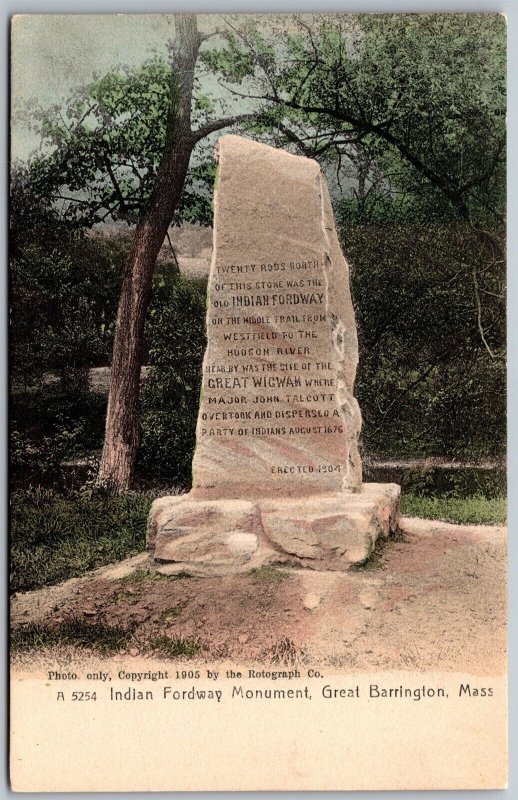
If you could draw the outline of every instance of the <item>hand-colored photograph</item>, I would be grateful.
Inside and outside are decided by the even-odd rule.
[[[507,774],[506,199],[506,25],[504,15],[484,13],[312,14],[183,14],[19,15],[11,23],[10,301],[10,549],[11,783],[16,791],[77,791],[475,789],[504,788]]]

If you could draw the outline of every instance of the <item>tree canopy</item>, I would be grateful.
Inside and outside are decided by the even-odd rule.
[[[431,199],[436,208],[439,194],[445,216],[453,214],[475,222],[502,220],[504,203],[505,91],[505,21],[497,15],[473,14],[366,14],[358,15],[319,15],[294,17],[291,25],[280,26],[268,34],[258,32],[253,19],[246,24],[230,24],[224,34],[227,46],[203,53],[204,62],[234,85],[236,94],[255,98],[261,105],[263,128],[275,127],[279,144],[298,147],[303,153],[322,159],[356,159],[359,153],[367,163],[375,162],[386,184],[395,192]]]
[[[25,177],[35,195],[53,201],[59,209],[63,220],[72,226],[87,227],[107,221],[123,220],[129,224],[135,223],[145,208],[155,184],[158,167],[165,145],[167,120],[171,105],[170,84],[170,67],[164,60],[152,59],[137,69],[126,69],[105,74],[75,92],[64,107],[36,108],[31,111],[32,126],[41,138],[41,151],[31,161]],[[213,179],[214,168],[210,161],[193,166],[188,176],[177,212],[178,219],[202,221],[209,225],[211,218],[209,187]],[[206,115],[209,103],[202,97],[197,102],[198,119]]]
[[[256,17],[226,17],[216,44],[202,46],[199,63],[216,74],[225,92],[257,111],[241,124],[251,135],[303,153],[333,167],[352,189],[371,201],[389,193],[426,215],[457,216],[477,223],[492,224],[503,220],[505,173],[505,22],[500,16],[483,14],[367,14],[359,15],[300,15],[259,29]],[[156,57],[137,69],[126,69],[100,76],[74,93],[65,106],[31,110],[31,124],[41,137],[42,149],[29,165],[32,187],[58,203],[66,220],[86,227],[112,218],[135,222],[150,196],[165,143],[166,124],[170,108],[170,64]],[[210,224],[209,188],[214,175],[209,153],[190,168],[176,218]],[[221,100],[217,90],[202,91],[198,75],[192,100],[193,120],[210,133],[210,123]]]

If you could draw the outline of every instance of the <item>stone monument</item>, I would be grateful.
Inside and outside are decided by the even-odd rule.
[[[151,507],[146,540],[153,559],[166,565],[166,571],[205,576],[250,570],[268,564],[307,566],[316,569],[343,570],[368,558],[379,535],[388,536],[397,524],[400,489],[396,484],[363,484],[358,448],[361,414],[353,392],[358,356],[357,335],[349,285],[349,271],[338,241],[327,185],[316,161],[229,134],[218,142],[218,170],[214,198],[214,241],[207,299],[207,347],[203,364],[203,380],[193,464],[193,488],[188,494],[157,499]]]

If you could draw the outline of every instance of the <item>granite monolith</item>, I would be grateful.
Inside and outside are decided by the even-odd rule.
[[[353,392],[358,358],[358,345],[347,263],[341,251],[326,181],[316,161],[232,135],[221,137],[217,150],[218,168],[214,199],[214,241],[207,299],[207,341],[193,465],[193,484],[190,493],[156,500],[149,515],[148,544],[152,557],[173,572],[207,575],[247,570],[266,564],[294,564],[316,568],[343,569],[367,559],[379,535],[387,536],[397,525],[399,489],[395,484],[363,484],[358,444],[362,416]]]

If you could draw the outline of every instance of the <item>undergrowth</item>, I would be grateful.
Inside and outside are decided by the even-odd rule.
[[[11,493],[11,552],[10,575],[12,592],[36,589],[82,575],[95,568],[135,555],[144,550],[146,521],[151,501],[146,495],[130,494],[110,497],[96,496],[87,498],[78,493],[61,494],[52,490],[36,488]]]
[[[252,576],[257,580],[269,583],[276,583],[287,579],[289,576],[289,572],[270,566],[265,566],[252,570]]]
[[[23,651],[36,648],[72,646],[82,649],[89,649],[104,654],[114,653],[125,648],[134,631],[104,625],[100,623],[90,624],[76,619],[72,619],[55,626],[48,626],[41,624],[34,624],[12,631],[10,643],[12,651]]]
[[[129,493],[116,496],[93,495],[88,497],[77,492],[61,493],[51,489],[32,488],[13,492],[11,498],[11,592],[32,590],[55,584],[70,578],[80,576],[95,568],[133,556],[144,550],[146,521],[151,501],[150,494]],[[405,515],[463,524],[505,524],[507,508],[505,496],[485,497],[480,494],[462,497],[449,494],[432,496],[403,491],[400,511]],[[285,580],[290,573],[270,566],[253,571],[254,579],[259,582],[271,583]],[[164,576],[143,570],[130,576],[126,580],[132,583],[169,577],[179,578],[184,576]],[[375,551],[369,560],[370,569],[376,561]]]

